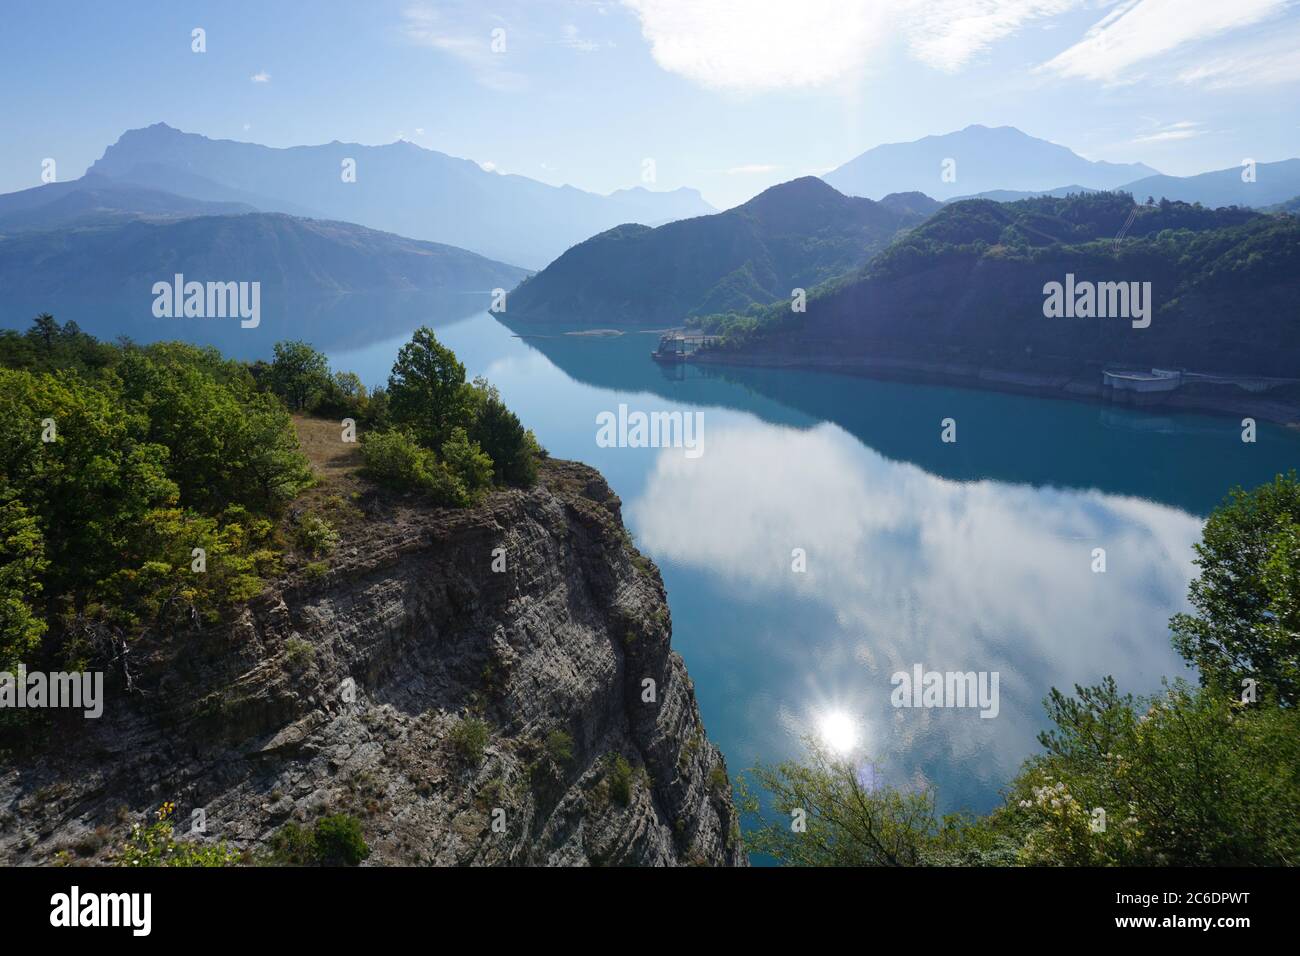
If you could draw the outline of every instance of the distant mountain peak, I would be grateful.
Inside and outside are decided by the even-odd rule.
[[[918,191],[940,200],[998,190],[1034,192],[1052,189],[1064,183],[1076,183],[1094,189],[1111,189],[1155,173],[1143,163],[1117,163],[1089,160],[1072,151],[1069,147],[1032,136],[1013,126],[969,125],[960,130],[929,136],[910,142],[883,144],[865,152],[823,177],[826,181],[846,194],[877,198],[893,193]]]

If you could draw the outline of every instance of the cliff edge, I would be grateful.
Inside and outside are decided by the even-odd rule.
[[[671,623],[659,570],[633,548],[621,521],[620,502],[597,471],[579,464],[547,459],[533,489],[497,491],[469,510],[443,509],[359,483],[345,506],[354,512],[328,562],[301,563],[224,623],[141,643],[107,680],[104,714],[95,721],[65,714],[27,754],[10,754],[0,772],[0,861],[11,864],[107,863],[129,829],[166,800],[176,804],[177,835],[187,840],[224,841],[255,859],[280,827],[342,812],[358,818],[371,852],[367,865],[745,865],[724,759],[706,737],[685,665],[670,647]],[[205,832],[191,828],[199,808]]]

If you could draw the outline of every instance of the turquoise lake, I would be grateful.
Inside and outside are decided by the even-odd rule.
[[[656,335],[578,336],[532,326],[512,329],[487,312],[432,326],[473,375],[485,375],[551,454],[599,467],[622,500],[625,520],[637,543],[662,569],[673,620],[673,644],[686,660],[710,737],[721,747],[733,775],[759,762],[799,755],[809,735],[862,761],[886,784],[935,787],[941,809],[988,810],[1023,759],[1036,751],[1046,693],[1114,675],[1124,691],[1159,691],[1162,677],[1194,677],[1170,647],[1166,621],[1184,607],[1202,521],[1233,485],[1256,485],[1300,463],[1300,433],[1261,423],[1255,444],[1243,443],[1237,419],[1177,414],[797,371],[661,367],[649,358]],[[928,671],[998,673],[998,715],[984,718],[975,708],[904,708],[891,706],[892,674],[919,666]],[[682,448],[598,447],[597,416],[622,404],[632,412],[702,412],[702,455],[689,458]],[[333,368],[355,370],[369,386],[383,384],[403,337],[329,355]],[[940,441],[944,418],[956,420],[956,443]],[[1105,550],[1105,572],[1094,571],[1097,548]],[[802,549],[806,570],[795,571],[796,549]]]

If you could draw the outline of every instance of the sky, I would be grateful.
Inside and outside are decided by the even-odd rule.
[[[11,4],[0,10],[0,193],[40,185],[43,160],[54,159],[59,180],[76,178],[126,130],[162,121],[186,131],[280,147],[338,141],[378,144],[404,139],[499,170],[603,193],[628,186],[695,187],[718,208],[734,206],[774,183],[830,170],[873,146],[957,130],[970,124],[1007,125],[1069,147],[1091,160],[1140,161],[1175,176],[1300,155],[1300,0],[471,0],[355,0],[100,3]],[[195,52],[194,30],[202,30],[204,52]]]

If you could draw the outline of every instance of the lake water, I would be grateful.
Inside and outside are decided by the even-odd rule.
[[[625,520],[639,545],[662,569],[672,615],[674,645],[689,666],[709,736],[722,748],[732,772],[799,753],[808,734],[872,763],[877,779],[900,786],[933,785],[942,809],[988,810],[1023,759],[1036,751],[1048,689],[1091,683],[1111,673],[1128,692],[1153,693],[1164,676],[1193,676],[1170,647],[1166,621],[1183,608],[1202,520],[1233,484],[1255,485],[1300,463],[1300,434],[1262,423],[1256,444],[1242,443],[1237,421],[786,370],[662,368],[649,358],[656,335],[568,336],[555,329],[522,328],[545,336],[519,338],[493,315],[483,313],[434,327],[473,375],[486,375],[552,454],[597,466],[623,500]],[[703,412],[702,454],[692,459],[682,449],[597,447],[597,416],[622,404],[632,411]],[[894,708],[892,674],[929,670],[998,673],[998,714],[984,718],[976,708]],[[333,367],[354,370],[371,386],[383,383],[403,338],[330,355]],[[940,441],[944,418],[956,420],[956,443]],[[1093,571],[1096,548],[1105,549],[1105,573]],[[795,549],[803,549],[807,570],[793,571]]]

